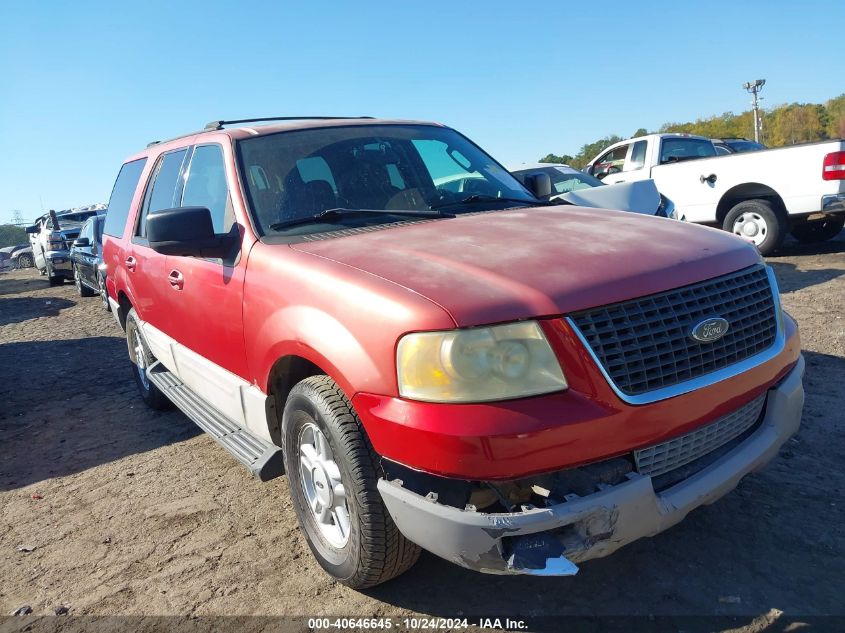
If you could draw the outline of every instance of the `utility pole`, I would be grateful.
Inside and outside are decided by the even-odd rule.
[[[753,82],[747,82],[742,85],[748,92],[752,94],[753,100],[752,100],[754,124],[754,141],[760,143],[760,135],[762,128],[762,121],[759,113],[758,100],[758,93],[760,92],[766,81],[765,79],[758,79]]]

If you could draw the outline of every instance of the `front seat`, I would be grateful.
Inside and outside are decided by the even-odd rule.
[[[312,216],[324,210],[338,207],[337,198],[330,184],[323,180],[316,180],[304,182],[299,174],[297,169],[293,169],[286,179],[281,207],[281,217],[282,221]]]

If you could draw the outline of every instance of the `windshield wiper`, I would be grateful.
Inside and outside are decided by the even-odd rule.
[[[474,194],[460,200],[447,202],[433,205],[430,208],[434,210],[454,206],[458,206],[464,204],[470,204],[490,202],[513,202],[523,204],[527,206],[541,206],[549,204],[539,199],[535,200],[528,200],[520,198],[500,197],[484,194]]]
[[[343,208],[330,208],[310,216],[292,219],[272,224],[268,227],[272,230],[277,230],[300,225],[324,222],[334,222],[344,218],[360,215],[395,215],[425,218],[452,218],[453,214],[438,212],[433,212],[429,210],[355,209]]]

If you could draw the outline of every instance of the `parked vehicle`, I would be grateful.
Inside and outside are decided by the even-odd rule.
[[[32,226],[27,227],[26,231],[29,235],[33,253],[34,262],[40,273],[48,277],[49,285],[57,285],[74,278],[69,252],[72,242],[78,237],[82,224],[98,211],[82,211],[57,213],[51,210],[48,214],[39,217]]]
[[[31,249],[28,244],[23,245],[17,245],[0,248],[0,258],[4,263],[3,265],[5,269],[13,269],[30,267],[32,259]]]
[[[320,565],[338,581],[356,588],[374,586],[411,568],[422,547],[459,565],[490,573],[569,575],[583,562],[670,527],[699,505],[713,502],[770,459],[800,425],[803,363],[796,323],[781,309],[774,275],[751,245],[729,234],[640,214],[546,205],[536,198],[545,179],[527,177],[528,190],[480,148],[454,130],[436,124],[368,119],[298,119],[262,126],[255,120],[210,123],[205,130],[150,146],[126,160],[114,185],[103,235],[109,300],[126,337],[140,397],[153,409],[175,404],[262,481],[286,474],[301,530]],[[487,194],[459,192],[438,185],[472,175],[481,174]]]
[[[82,226],[79,236],[74,242],[70,250],[70,257],[73,268],[73,276],[79,296],[90,296],[99,295],[106,310],[110,310],[105,282],[106,272],[102,257],[102,233],[105,217],[105,213],[92,216]]]
[[[715,137],[712,141],[718,154],[724,154],[741,153],[766,149],[766,146],[758,142],[743,138],[731,138],[717,139]]]
[[[667,198],[659,193],[653,181],[649,179],[630,183],[623,183],[613,187],[604,187],[602,181],[590,175],[563,164],[537,163],[510,166],[509,171],[522,183],[526,176],[535,176],[540,173],[548,175],[550,182],[550,193],[542,199],[554,202],[563,202],[581,206],[621,210],[676,219],[674,204]]]
[[[709,138],[681,134],[654,134],[614,144],[589,163],[585,171],[608,183],[629,182],[652,177],[659,191],[674,201],[678,212],[689,221],[717,226],[752,241],[764,255],[777,251],[790,230],[795,238],[804,242],[817,242],[835,237],[845,224],[845,140],[827,141],[717,157],[716,148]]]
[[[13,246],[10,255],[14,267],[18,269],[30,268],[34,266],[34,258],[32,248],[29,244]]]
[[[10,254],[2,249],[0,249],[0,272],[7,272],[13,268],[13,265],[11,261]]]

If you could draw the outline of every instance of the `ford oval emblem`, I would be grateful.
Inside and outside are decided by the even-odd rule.
[[[702,343],[709,343],[718,340],[724,336],[728,330],[730,325],[726,319],[719,317],[712,317],[700,322],[694,326],[690,333],[690,337],[695,340]]]

